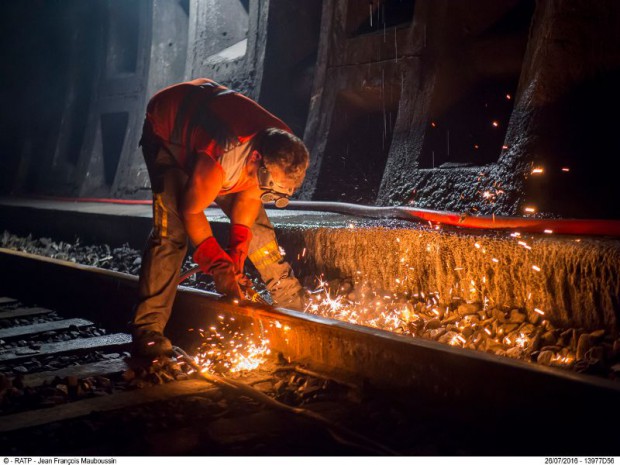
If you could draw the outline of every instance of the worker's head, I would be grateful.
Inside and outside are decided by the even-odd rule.
[[[259,159],[260,167],[258,171],[259,185],[267,192],[263,201],[276,201],[277,206],[284,206],[287,202],[282,199],[278,205],[278,194],[283,194],[288,198],[303,181],[309,162],[309,156],[308,151],[301,139],[286,131],[275,128],[270,128],[258,133],[254,138],[252,142],[253,155]],[[273,193],[270,197],[269,192]]]
[[[285,177],[287,182],[295,187],[299,187],[302,183],[309,163],[309,156],[308,151],[302,140],[293,134],[284,130],[275,128],[268,128],[255,135],[252,142],[252,149],[257,151],[261,156],[264,164],[275,176],[278,171]]]

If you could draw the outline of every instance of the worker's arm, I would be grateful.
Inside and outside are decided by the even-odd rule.
[[[180,207],[182,219],[187,233],[193,245],[197,246],[209,237],[213,235],[210,225],[203,211],[214,201],[220,190],[223,182],[224,174],[223,169],[212,157],[200,154],[198,158],[194,171],[187,184],[184,194],[182,198]]]
[[[230,219],[232,224],[240,224],[251,228],[256,220],[262,204],[260,197],[262,191],[256,186],[242,191],[235,194],[230,214]]]
[[[196,247],[193,258],[203,271],[213,276],[216,289],[221,293],[234,298],[241,298],[242,294],[238,282],[236,268],[230,256],[222,249],[213,236],[211,228],[204,211],[213,201],[221,189],[224,175],[223,170],[219,164],[209,156],[199,155],[194,171],[187,184],[181,203],[181,215],[188,235],[191,241]]]
[[[235,269],[238,274],[243,275],[244,267],[244,263],[247,257],[249,249],[249,245],[252,238],[251,228],[257,217],[262,203],[260,199],[260,189],[259,190],[256,185],[235,194],[232,204],[230,215],[231,225],[229,240],[229,245],[227,250],[235,266]]]

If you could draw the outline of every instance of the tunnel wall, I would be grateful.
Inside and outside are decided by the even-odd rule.
[[[146,104],[154,93],[171,84],[199,77],[208,77],[262,102],[266,108],[286,119],[298,135],[303,135],[316,57],[321,13],[321,0],[304,0],[294,4],[283,0],[140,0],[133,2],[100,0],[89,4],[73,2],[58,14],[66,17],[67,29],[75,28],[75,32],[58,45],[67,56],[66,79],[58,78],[63,90],[56,96],[61,104],[49,121],[58,121],[58,125],[45,142],[45,151],[24,143],[17,149],[21,151],[8,166],[16,177],[3,181],[9,191],[67,196],[145,198],[150,196],[148,175],[138,146]],[[24,136],[36,138],[40,132],[30,131]]]
[[[612,115],[618,103],[616,93],[610,89],[618,70],[618,41],[617,28],[620,12],[616,2],[537,2],[528,22],[527,2],[513,2],[512,9],[499,18],[496,24],[476,34],[474,28],[449,31],[468,17],[463,11],[453,16],[458,6],[450,4],[440,11],[440,2],[433,4],[434,13],[429,16],[445,14],[445,19],[428,24],[428,31],[439,24],[446,24],[446,30],[428,34],[425,54],[427,79],[414,71],[407,74],[413,78],[406,98],[402,99],[397,130],[378,200],[379,204],[412,204],[419,207],[473,213],[594,218],[618,218],[618,213],[611,200],[618,197],[618,185],[597,161],[601,154],[618,152],[617,140],[607,137],[619,120],[614,116],[610,120],[597,118],[606,107]],[[456,49],[469,64],[463,69],[478,76],[473,82],[512,82],[518,77],[516,92],[509,94],[515,105],[507,112],[498,104],[495,115],[489,113],[489,123],[495,121],[499,126],[486,128],[486,133],[506,127],[505,135],[495,162],[488,155],[479,163],[466,156],[452,162],[429,166],[428,154],[423,151],[440,127],[433,119],[441,117],[442,96],[460,87],[446,82],[449,75],[460,75],[463,68],[451,55]],[[533,173],[535,168],[544,170],[541,174]],[[527,22],[529,31],[525,35],[523,29]],[[487,137],[487,141],[498,145],[497,141]],[[481,148],[473,137],[471,143]]]
[[[255,64],[264,52],[264,39],[260,23],[265,14],[265,9],[260,2],[253,0],[246,1],[234,0],[230,1],[212,0],[190,0],[189,45],[186,64],[185,75],[187,80],[203,77],[211,78],[222,84],[243,92],[255,99],[256,79],[260,80],[260,75],[257,75]]]
[[[446,0],[384,0],[368,3],[351,0],[204,0],[139,0],[132,2],[100,0],[88,3],[68,1],[61,10],[50,7],[47,22],[63,24],[64,36],[56,39],[59,65],[36,59],[21,68],[23,74],[51,75],[55,85],[22,84],[32,94],[30,105],[18,122],[5,118],[12,129],[2,138],[6,152],[2,190],[17,193],[142,198],[149,197],[149,183],[137,144],[147,100],[156,90],[180,80],[206,76],[242,91],[284,119],[305,140],[311,152],[311,166],[298,198],[386,205],[402,204],[474,214],[617,218],[618,186],[602,159],[620,149],[618,139],[610,136],[618,125],[617,109],[620,98],[615,90],[620,60],[620,42],[616,25],[620,19],[620,5],[611,0],[538,2],[531,0],[453,2]],[[16,95],[13,102],[17,107],[23,99]],[[8,40],[19,33],[9,29]],[[42,88],[48,95],[33,95]]]
[[[322,200],[342,200],[337,193],[326,191],[326,186],[337,184],[353,188],[367,186],[361,196],[345,199],[367,204],[416,203],[416,177],[419,172],[440,166],[456,170],[466,166],[485,165],[499,157],[513,101],[496,103],[497,111],[504,119],[498,128],[493,127],[485,112],[487,88],[517,87],[534,1],[497,2],[482,0],[465,4],[441,1],[425,1],[407,2],[409,9],[402,8],[402,2],[376,2],[372,20],[367,6],[354,1],[334,0],[324,3],[323,24],[311,111],[305,137],[314,157],[302,193],[302,198]],[[362,176],[351,179],[332,179],[334,172],[350,171],[361,171]],[[374,112],[379,113],[379,118],[368,128],[355,123]],[[373,145],[373,136],[378,131],[383,139],[381,150]],[[479,141],[469,141],[476,130],[489,147]],[[333,160],[346,159],[349,167],[334,165]],[[451,194],[444,188],[435,201]],[[435,202],[435,208],[446,208],[446,202]],[[479,198],[471,198],[470,204],[479,203]],[[363,164],[367,157],[372,163]],[[479,112],[471,103],[481,107]]]
[[[125,2],[102,0],[86,4],[66,5],[66,18],[75,31],[62,46],[68,49],[67,78],[63,91],[64,105],[57,118],[59,122],[57,137],[48,154],[42,153],[28,161],[39,172],[37,184],[24,189],[39,194],[96,197],[104,197],[146,195],[141,189],[148,189],[147,175],[137,149],[143,118],[147,92],[153,88],[156,80],[167,83],[183,76],[176,71],[180,53],[184,60],[187,39],[175,32],[185,27],[179,3],[165,0]],[[158,60],[152,60],[152,55],[156,55]]]
[[[81,55],[73,54],[70,66],[77,69],[83,66],[81,56],[90,54],[93,67],[89,82],[72,81],[67,88],[68,100],[64,111],[54,158],[49,168],[52,174],[47,176],[45,186],[52,193],[64,195],[95,196],[114,196],[121,190],[126,172],[137,146],[144,105],[144,94],[149,68],[153,3],[145,0],[127,3],[113,2],[98,2],[94,4],[100,15],[95,25],[97,32],[95,39]],[[70,143],[73,151],[66,150]],[[79,75],[69,74],[77,80]]]
[[[418,2],[402,2],[403,7],[392,10],[387,16],[378,2],[369,8],[368,4],[351,0],[326,0],[323,4],[323,12],[318,56],[309,113],[304,138],[311,153],[311,163],[299,197],[303,199],[336,200],[365,203],[375,202],[389,150],[401,95],[403,61],[415,60],[412,44],[413,5]]]
[[[616,140],[608,136],[619,121],[615,116],[604,121],[586,115],[616,114],[617,98],[612,87],[618,67],[618,38],[614,24],[620,19],[616,2],[604,1],[591,8],[589,3],[571,0],[550,3],[530,0],[457,2],[416,0],[411,21],[390,21],[390,14],[376,14],[377,31],[370,26],[368,7],[344,0],[325,1],[316,72],[305,139],[312,153],[312,162],[300,195],[302,199],[351,201],[368,204],[391,205],[407,204],[419,207],[476,214],[523,215],[593,218],[617,218],[617,210],[612,204],[618,193],[610,171],[601,172],[601,164],[591,162],[594,153],[617,153]],[[384,140],[380,149],[374,144],[373,133],[380,131]],[[531,172],[542,167],[542,174]]]

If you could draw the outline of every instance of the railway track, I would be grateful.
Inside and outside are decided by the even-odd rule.
[[[225,321],[235,321],[234,329],[269,343],[270,355],[259,369],[235,374],[234,378],[296,408],[301,407],[327,418],[325,423],[268,407],[257,398],[207,382],[185,365],[174,375],[136,372],[127,367],[129,337],[126,330],[138,280],[132,276],[1,249],[0,320],[0,365],[5,401],[0,420],[0,447],[10,453],[172,454],[359,454],[395,452],[414,455],[453,454],[496,455],[618,455],[618,426],[607,421],[620,413],[620,387],[617,383],[466,350],[281,309],[225,303],[206,291],[180,290],[168,329],[173,341],[191,353],[205,340],[198,334]],[[333,433],[341,427],[353,435]],[[368,439],[365,445],[356,434]]]
[[[45,307],[25,305],[12,297],[0,297],[0,449],[11,455],[64,455],[77,452],[100,455],[194,453],[214,454],[259,453],[311,453],[318,447],[322,453],[356,454],[361,452],[382,453],[382,446],[371,447],[372,438],[352,442],[327,434],[332,430],[343,430],[327,416],[295,405],[314,399],[346,397],[348,390],[355,389],[289,363],[269,363],[257,370],[247,371],[233,378],[198,374],[196,362],[180,348],[174,348],[179,355],[175,364],[155,362],[149,368],[135,363],[129,356],[130,335],[122,332],[109,333],[92,321],[82,318],[64,318],[60,312]],[[116,425],[136,429],[136,422],[152,423],[154,418],[158,420],[148,428],[121,435],[132,440],[119,446],[119,435],[109,431]],[[256,430],[265,422],[272,423],[268,434],[256,435]],[[95,442],[83,434],[84,427],[88,433],[104,432]],[[169,436],[163,444],[154,443],[151,438]],[[206,419],[210,427],[205,432],[197,426]],[[356,437],[356,433],[344,428],[344,436]],[[200,433],[208,436],[206,443],[198,442]],[[285,440],[284,444],[274,440],[276,433]],[[310,432],[308,437],[299,436],[300,431]],[[288,397],[286,404],[275,399]],[[290,435],[290,426],[299,433]],[[188,446],[187,434],[193,438]],[[82,431],[75,439],[76,430]]]
[[[25,306],[14,298],[0,297],[0,334],[2,338],[0,360],[3,394],[0,421],[0,432],[6,435],[0,442],[3,451],[15,454],[37,452],[41,454],[74,452],[76,446],[56,448],[50,442],[76,442],[67,437],[83,426],[105,431],[110,425],[128,423],[127,419],[150,421],[155,416],[162,422],[152,427],[149,436],[170,435],[167,446],[156,445],[141,437],[142,446],[150,449],[148,453],[164,454],[186,445],[185,434],[197,430],[195,421],[210,419],[209,446],[193,444],[192,451],[198,446],[205,453],[254,452],[262,447],[269,453],[290,451],[291,444],[270,444],[268,438],[257,439],[247,423],[274,421],[269,436],[277,432],[286,439],[291,439],[297,453],[311,453],[313,448],[334,453],[381,452],[381,446],[374,448],[360,442],[356,444],[330,438],[325,429],[341,429],[325,415],[278,402],[275,398],[282,397],[272,387],[277,383],[279,392],[296,397],[292,404],[328,393],[330,397],[341,396],[348,387],[288,363],[278,366],[268,363],[262,369],[231,378],[210,375],[207,382],[183,362],[185,355],[181,348],[175,375],[156,363],[149,370],[136,368],[129,357],[130,336],[125,333],[108,334],[89,320],[74,318],[64,319],[59,313],[46,308]],[[133,445],[119,449],[106,438],[92,442],[79,435],[83,443],[77,448],[101,455],[145,452]],[[301,439],[281,430],[283,420],[287,427],[295,426],[298,431],[310,431],[310,437]],[[257,399],[271,408],[261,408],[251,399]],[[92,416],[105,419],[93,427]],[[212,421],[225,416],[224,425]],[[345,436],[357,436],[354,432],[345,429]],[[302,412],[304,418],[289,418]],[[285,383],[295,388],[281,389]],[[118,437],[108,431],[105,436]],[[177,421],[169,426],[170,417]],[[40,439],[33,445],[32,437]]]

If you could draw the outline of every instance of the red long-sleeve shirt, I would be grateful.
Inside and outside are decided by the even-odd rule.
[[[148,103],[146,118],[151,124],[154,132],[160,140],[168,145],[178,162],[187,172],[191,172],[195,160],[194,156],[208,155],[218,161],[224,152],[248,141],[259,131],[273,127],[292,132],[286,124],[252,100],[209,79],[201,78],[170,86],[156,93]]]

